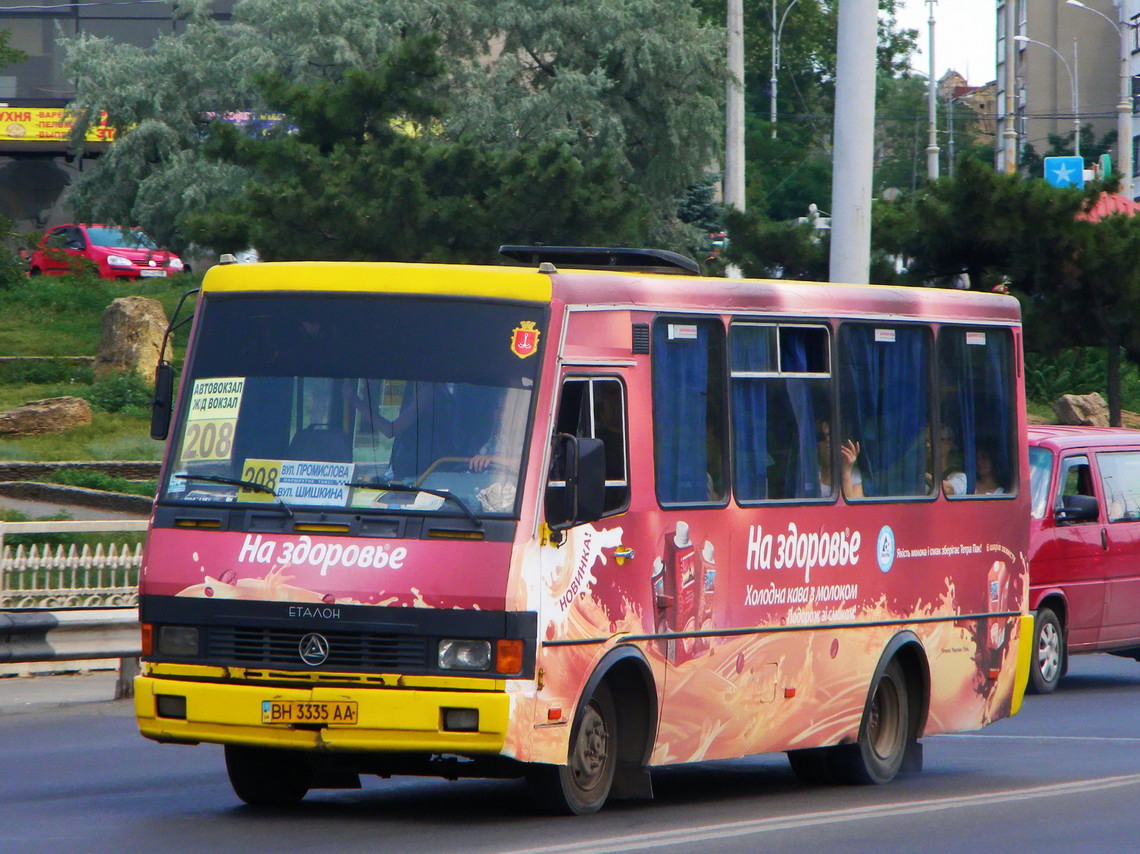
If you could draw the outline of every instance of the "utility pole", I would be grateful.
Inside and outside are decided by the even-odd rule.
[[[1004,10],[1006,17],[1005,36],[1005,104],[1002,134],[1003,167],[1005,172],[1011,174],[1017,172],[1017,148],[1018,136],[1016,126],[1016,117],[1015,96],[1016,78],[1015,69],[1016,51],[1013,37],[1016,32],[1015,2],[1006,2]]]
[[[743,82],[744,78],[743,39],[743,0],[727,0],[727,54],[729,77],[726,90],[726,137],[724,187],[724,201],[727,205],[740,211],[745,210],[744,157],[744,99]]]
[[[871,213],[877,31],[877,4],[871,0],[839,0],[836,91],[836,103],[833,138],[832,219],[830,258],[830,281],[858,284],[869,282]]]
[[[933,181],[939,177],[939,148],[937,140],[936,105],[935,38],[935,27],[934,6],[937,0],[926,0],[929,8],[928,26],[929,30],[929,41],[928,56],[929,60],[928,103],[928,145],[926,149],[928,178]]]

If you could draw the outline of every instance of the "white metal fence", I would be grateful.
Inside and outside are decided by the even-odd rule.
[[[125,520],[121,521],[66,521],[0,522],[0,608],[106,608],[137,606],[137,583],[142,554],[142,544],[130,545],[121,537],[116,541],[114,534],[146,531],[147,520]],[[11,545],[4,542],[6,535],[39,533],[108,533],[108,537],[94,545],[88,544]]]

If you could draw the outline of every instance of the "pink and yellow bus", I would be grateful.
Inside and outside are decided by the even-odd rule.
[[[649,798],[654,766],[783,751],[802,780],[881,783],[921,766],[923,736],[978,728],[1018,711],[1028,675],[1032,617],[1027,611],[1028,477],[1018,303],[1008,296],[951,290],[701,278],[689,260],[665,252],[504,246],[517,265],[495,267],[364,263],[274,263],[214,267],[202,284],[176,402],[169,366],[160,367],[154,433],[169,440],[139,585],[145,651],[135,701],[140,731],[157,742],[223,744],[234,792],[249,804],[289,804],[316,788],[358,787],[361,774],[524,777],[537,803],[555,811],[587,814],[611,798]]]

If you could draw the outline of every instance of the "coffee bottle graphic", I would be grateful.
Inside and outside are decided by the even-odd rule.
[[[703,630],[708,630],[712,628],[713,612],[715,597],[716,573],[715,548],[711,542],[706,540],[703,546],[701,554],[701,590],[699,627]]]
[[[689,523],[678,521],[675,531],[666,534],[664,560],[666,597],[672,596],[672,604],[666,608],[666,621],[668,630],[672,632],[694,632],[697,627],[699,592],[697,554],[689,535]],[[676,658],[678,662],[692,653],[693,638],[682,638],[677,647]]]

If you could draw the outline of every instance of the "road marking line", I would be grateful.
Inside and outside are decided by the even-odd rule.
[[[972,734],[935,734],[924,738],[939,739],[990,739],[1013,740],[1048,741],[1136,742],[1140,742],[1140,737],[1079,736],[1029,735]]]
[[[502,854],[602,854],[689,845],[716,839],[724,839],[806,827],[895,816],[912,815],[947,810],[1061,796],[1140,784],[1140,773],[980,794],[798,814],[782,817],[701,825],[693,827],[597,839],[579,843],[520,849]]]

